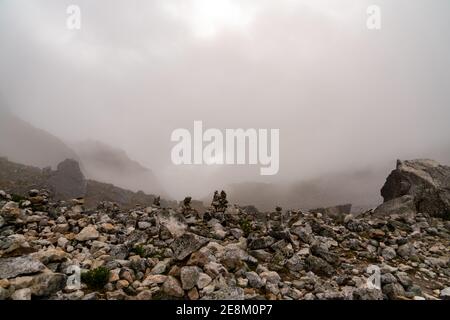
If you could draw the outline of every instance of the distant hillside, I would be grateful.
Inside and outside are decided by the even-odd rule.
[[[113,185],[85,179],[76,161],[72,160],[66,160],[59,164],[57,170],[49,170],[20,164],[12,162],[5,158],[0,158],[0,190],[4,190],[9,193],[24,196],[32,189],[48,189],[56,200],[65,200],[80,197],[84,197],[87,207],[95,206],[99,201],[108,201],[115,202],[125,208],[131,208],[137,205],[148,206],[152,204],[155,196],[139,192],[134,192],[117,187]],[[176,202],[169,202],[161,199],[162,206],[176,206]]]
[[[125,151],[118,149],[97,141],[91,140],[77,143],[72,146],[77,153],[83,165],[83,170],[86,176],[90,179],[110,183],[134,191],[142,191],[148,193],[157,194],[167,198],[167,195],[156,177],[150,169],[146,168],[136,161],[129,158]]]
[[[49,166],[55,168],[57,164],[67,158],[78,159],[77,154],[58,138],[43,130],[38,129],[14,115],[10,111],[0,108],[0,156],[6,157],[12,161],[42,168]]]
[[[142,191],[148,193],[160,195],[165,198],[169,197],[151,170],[144,167],[136,161],[129,158],[125,152],[102,143],[94,141],[88,141],[77,143],[69,147],[63,141],[44,130],[39,129],[23,120],[4,108],[0,108],[0,157],[5,157],[14,162],[40,168],[50,167],[54,168],[65,159],[74,159],[78,161],[85,176],[90,179],[112,184],[131,191]]]
[[[285,208],[303,208],[308,209],[325,206],[331,206],[349,203],[353,204],[354,210],[366,209],[378,205],[382,200],[379,191],[384,182],[386,174],[390,173],[388,169],[379,168],[375,170],[363,170],[356,172],[350,172],[330,174],[314,179],[288,184],[275,184],[248,182],[233,184],[227,188],[230,201],[234,203],[249,204],[254,205],[261,210],[274,210],[274,204],[279,205]]]

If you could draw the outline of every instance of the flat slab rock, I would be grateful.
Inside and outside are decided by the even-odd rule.
[[[17,277],[16,276],[36,273],[41,271],[46,268],[42,263],[34,259],[29,256],[20,256],[22,257],[4,258],[0,258],[0,279],[5,279]]]
[[[209,242],[208,238],[203,237],[190,233],[186,233],[172,242],[171,247],[174,253],[175,258],[178,260],[183,260],[195,251],[199,250],[202,247]]]

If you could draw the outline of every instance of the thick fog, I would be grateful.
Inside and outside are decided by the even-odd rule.
[[[86,140],[95,140],[125,151],[130,158],[151,169],[170,195],[178,199],[187,194],[200,198],[207,196],[215,189],[242,182],[253,182],[275,184],[292,183],[338,173],[365,170],[369,168],[394,168],[396,158],[433,158],[445,162],[450,154],[450,2],[446,0],[327,1],[323,0],[278,1],[274,0],[161,0],[155,1],[133,0],[69,0],[0,0],[0,104],[34,126],[47,131],[70,145]],[[193,130],[194,120],[202,120],[205,128],[232,129],[237,128],[280,129],[280,167],[277,175],[261,177],[258,165],[223,166],[173,165],[171,161],[171,133],[178,128]],[[381,30],[369,30],[366,25],[368,6],[373,4],[381,7]],[[69,30],[66,25],[68,5],[79,5],[81,12],[81,30]],[[381,179],[367,184],[383,183]]]

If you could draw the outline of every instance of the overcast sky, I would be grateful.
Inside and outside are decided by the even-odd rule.
[[[126,150],[130,156],[153,170],[176,197],[193,189],[200,195],[214,186],[239,181],[276,182],[309,178],[328,172],[364,167],[399,158],[432,157],[428,150],[450,145],[450,2],[446,0],[333,1],[307,0],[154,0],[85,0],[0,0],[0,94],[5,104],[22,118],[68,142],[89,139],[95,139]],[[280,128],[280,170],[277,176],[260,177],[259,166],[230,168],[175,166],[170,162],[171,132],[177,128],[192,128],[194,120],[202,120],[205,127],[224,128]],[[373,3],[382,9],[381,31],[368,30],[366,26],[366,8]],[[81,30],[67,30],[67,7],[70,3],[81,7]]]

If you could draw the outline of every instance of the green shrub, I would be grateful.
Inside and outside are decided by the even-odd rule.
[[[138,245],[133,248],[133,252],[140,256],[141,258],[145,258],[146,256],[146,251],[143,245]]]
[[[110,271],[107,268],[103,267],[99,267],[97,268],[81,274],[81,281],[87,285],[89,289],[96,290],[101,290],[108,283],[110,275]]]
[[[244,234],[247,238],[248,236],[252,230],[250,221],[245,218],[244,218],[240,220],[239,224],[241,229],[244,233]]]
[[[26,198],[20,195],[14,194],[11,195],[11,200],[15,202],[20,203],[22,201],[26,200]]]

